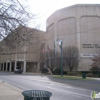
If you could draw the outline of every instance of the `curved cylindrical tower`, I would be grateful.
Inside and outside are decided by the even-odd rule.
[[[58,10],[51,15],[47,20],[46,22],[47,26],[46,27],[47,31],[46,36],[46,41],[47,39],[46,45],[50,45],[49,46],[50,49],[54,49],[54,44],[57,38],[59,38],[63,40],[63,47],[71,45],[72,46],[77,46],[79,50],[80,54],[80,61],[79,66],[77,70],[86,71],[88,71],[90,69],[92,62],[91,58],[95,55],[98,48],[100,49],[100,5],[98,4],[79,4],[75,5]],[[59,47],[56,45],[57,50],[59,50]]]

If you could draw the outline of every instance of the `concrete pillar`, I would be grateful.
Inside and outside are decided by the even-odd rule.
[[[80,17],[78,15],[77,20],[77,46],[79,50],[79,58],[80,62],[79,60],[79,65],[77,69],[77,71],[81,71],[81,42],[80,37],[81,33],[80,26]]]
[[[7,65],[8,63],[6,61],[6,72],[8,67]]]
[[[80,48],[81,46],[80,43],[81,45],[80,40],[80,20],[77,20],[77,46],[80,52]]]
[[[54,46],[54,51],[56,54],[57,42],[57,21],[55,24],[55,39],[54,43],[55,42],[54,44],[55,48]],[[56,59],[57,59],[55,55],[55,66],[57,66],[57,64]]]
[[[16,50],[15,59],[15,63],[14,70],[16,70],[17,64],[17,44],[16,46]]]
[[[15,59],[15,63],[14,70],[16,70],[17,62]]]
[[[1,70],[1,62],[0,64],[0,72]]]
[[[57,24],[55,24],[55,45],[56,47],[57,35]]]
[[[1,62],[0,64],[0,72],[1,70]]]
[[[12,72],[11,71],[12,62],[10,60],[10,70],[8,71]]]
[[[23,63],[21,63],[21,70],[23,70]]]
[[[25,41],[24,53],[24,67],[23,65],[24,69],[23,67],[23,72],[26,72],[26,52],[25,54],[26,50],[26,43]],[[26,37],[25,36],[25,38],[26,38]]]
[[[26,61],[24,59],[24,65],[23,72],[26,72]]]

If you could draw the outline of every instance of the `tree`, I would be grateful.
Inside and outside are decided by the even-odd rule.
[[[95,56],[94,57],[92,60],[93,62],[91,66],[93,66],[89,69],[92,71],[100,71],[100,55],[99,54]]]
[[[34,15],[26,11],[26,8],[21,4],[22,3],[18,1],[20,0],[10,0],[4,1],[6,0],[0,0],[0,55],[9,55],[10,60],[11,58],[11,54],[15,54],[19,53],[23,54],[28,52],[29,53],[33,53],[40,50],[40,44],[43,38],[44,34],[39,35],[38,32],[38,30],[36,28],[40,27],[38,26],[33,29],[34,28],[28,28],[27,26],[29,21],[32,19],[36,18],[36,15]],[[41,37],[42,38],[40,41],[39,37]],[[27,49],[23,49],[26,47],[27,47]],[[34,50],[32,49],[33,47],[34,49]]]
[[[77,67],[78,66],[79,58],[79,51],[77,47],[75,46],[66,46],[68,47],[64,47],[63,50],[63,55],[68,67],[69,67],[69,70],[72,71],[74,67]]]
[[[8,46],[7,53],[9,48],[10,51],[11,49],[16,47],[14,47],[15,45],[15,44],[19,46],[20,41],[24,41],[25,43],[26,39],[27,38],[24,38],[21,34],[20,28],[18,31],[17,28],[19,28],[21,26],[26,26],[30,18],[31,20],[34,16],[26,11],[25,7],[18,1],[20,0],[10,0],[4,1],[6,0],[0,0],[0,40],[4,40],[2,41],[4,42],[2,48],[5,45],[7,48]]]
[[[90,72],[91,71],[95,72],[100,71],[100,68],[97,66],[93,66],[90,68]]]
[[[26,11],[25,7],[18,1],[20,0],[7,0],[9,1],[0,0],[0,40],[3,40],[3,45],[2,42],[0,42],[2,46],[1,47],[2,51],[4,51],[4,49],[7,51],[6,53],[12,52],[9,50],[12,50],[17,48],[19,51],[19,48],[25,45],[31,45],[32,47],[37,45],[36,44],[37,42],[40,43],[41,41],[36,41],[39,36],[38,33],[36,29],[34,29],[26,27],[30,19],[35,19],[33,18],[37,16],[36,15],[30,14],[30,13]],[[33,45],[32,43],[34,39],[35,43]],[[6,46],[7,49],[4,48]],[[41,38],[43,35],[40,36]],[[35,49],[34,53],[36,51]],[[6,52],[1,52],[4,53]],[[33,35],[34,34],[36,35]]]
[[[40,56],[41,66],[40,64],[41,68],[40,66],[41,70],[40,68],[41,72],[44,67],[45,63],[45,43],[41,43]]]
[[[7,0],[9,1],[0,0],[0,38],[2,38],[2,39],[6,37],[8,34],[13,32],[13,30],[15,30],[19,25],[26,26],[29,20],[29,19],[33,17],[33,15],[29,13],[25,10],[25,6],[24,8],[23,5],[17,0]]]
[[[56,54],[54,50],[50,49],[46,52],[46,65],[51,71],[52,73],[56,64],[56,62],[55,59],[56,61],[55,56],[58,58],[58,52],[56,50]]]

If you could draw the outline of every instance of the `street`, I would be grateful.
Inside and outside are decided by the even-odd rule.
[[[63,100],[61,99],[66,100],[91,100],[91,92],[94,90],[91,90],[83,88],[76,87],[68,84],[64,84],[53,81],[52,82],[52,77],[43,76],[29,75],[23,75],[19,74],[7,73],[0,72],[0,80],[4,81],[21,89],[24,91],[25,90],[43,90],[48,91],[52,93],[52,95],[50,99],[51,100]]]

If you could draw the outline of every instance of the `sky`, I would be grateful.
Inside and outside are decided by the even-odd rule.
[[[76,4],[100,4],[100,0],[25,0],[28,2],[24,4],[29,6],[28,7],[29,12],[33,13],[34,14],[38,15],[37,20],[35,24],[38,23],[38,24],[41,23],[43,24],[42,27],[43,25],[42,29],[45,30],[46,19],[54,12],[59,9],[70,6]],[[30,22],[30,26],[33,26],[32,22],[31,24]]]

